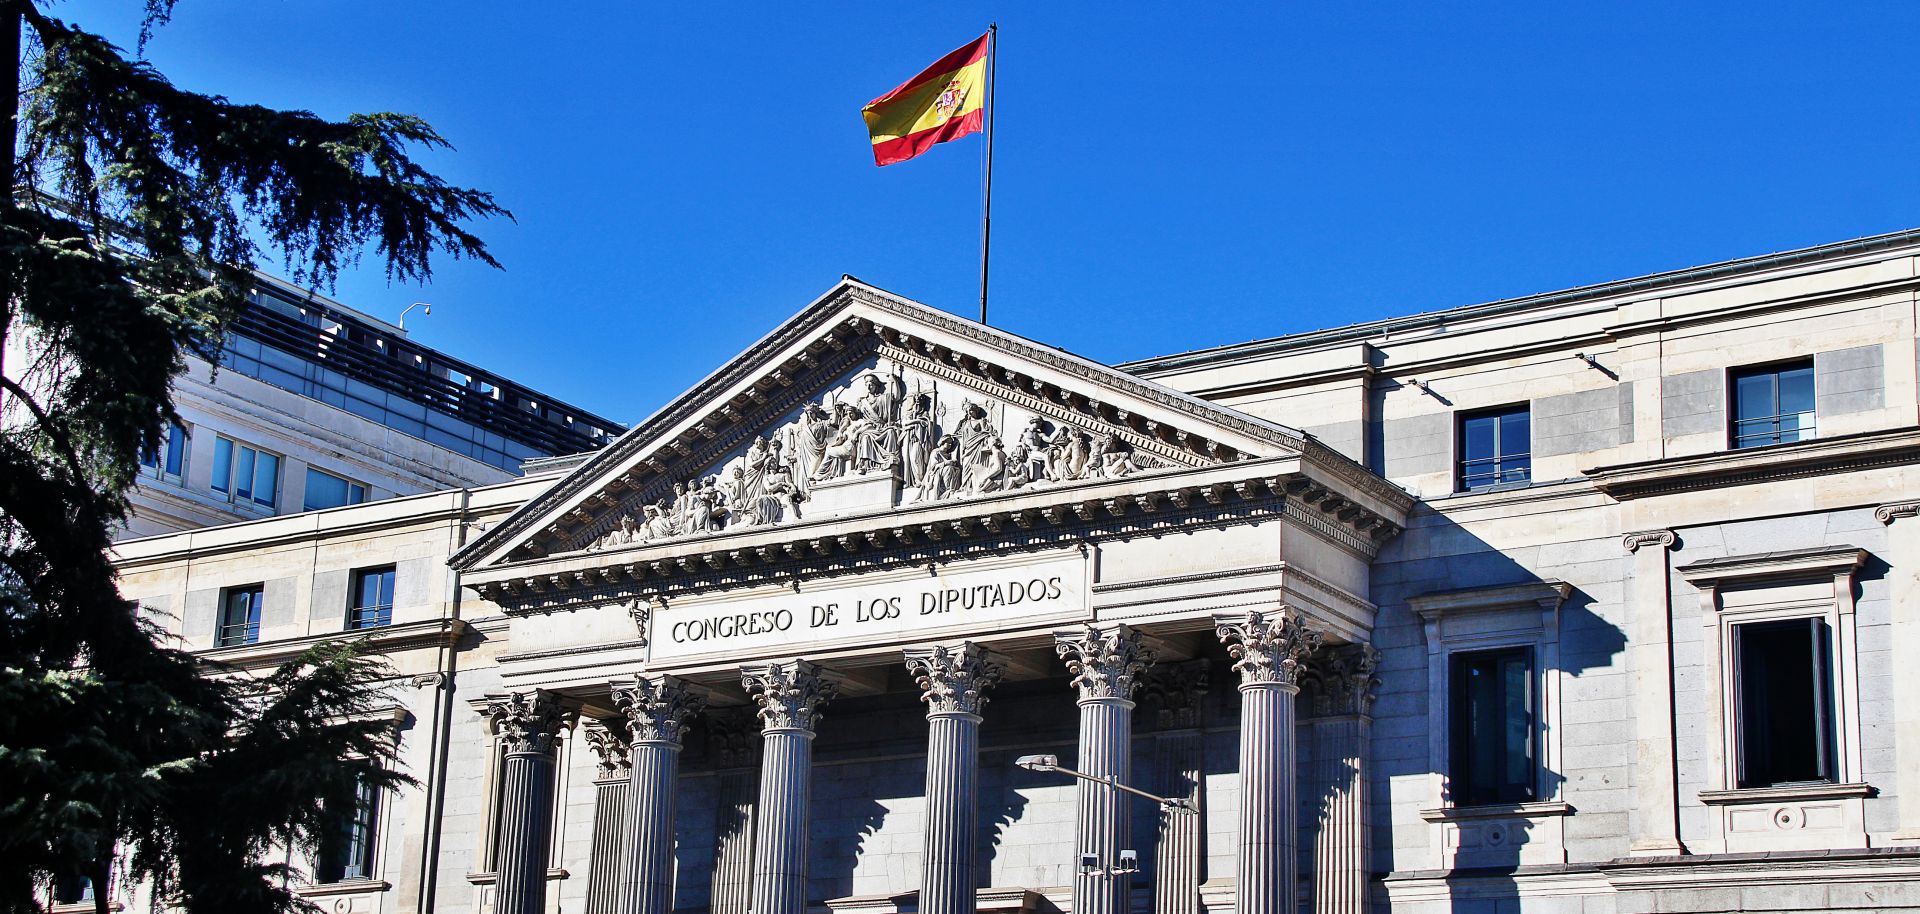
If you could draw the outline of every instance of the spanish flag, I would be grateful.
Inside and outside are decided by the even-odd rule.
[[[936,144],[982,131],[990,34],[982,37],[946,55],[923,72],[865,106],[862,113],[870,132],[877,166],[884,166],[916,157]]]

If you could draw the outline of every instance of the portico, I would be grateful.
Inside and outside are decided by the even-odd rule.
[[[849,281],[462,550],[453,560],[468,586],[511,616],[510,650],[500,656],[502,708],[534,701],[596,723],[631,773],[593,853],[619,854],[589,893],[633,914],[686,910],[796,914],[823,903],[832,910],[1024,910],[1044,895],[1064,909],[1112,914],[1157,904],[1202,911],[1202,897],[1232,897],[1235,911],[1293,912],[1300,840],[1315,841],[1314,896],[1349,899],[1365,884],[1363,802],[1328,803],[1315,822],[1297,822],[1297,698],[1303,676],[1327,658],[1365,654],[1374,607],[1367,599],[1368,562],[1404,524],[1411,498],[1304,434],[1195,399]],[[1204,800],[1193,822],[1159,822],[1124,795],[1087,783],[1076,787],[1011,769],[1009,752],[1038,746],[1126,784],[1179,786]],[[545,882],[522,875],[511,882],[503,859],[496,910],[542,911]],[[1364,760],[1364,724],[1326,728],[1319,756]],[[541,802],[532,776],[505,780],[501,816]],[[1188,710],[1171,742],[1134,722],[1175,706]],[[539,873],[541,828],[530,826],[513,873]],[[1120,864],[1123,849],[1149,861],[1152,898]]]

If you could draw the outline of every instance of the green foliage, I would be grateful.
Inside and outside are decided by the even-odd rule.
[[[36,910],[35,888],[54,873],[102,873],[116,846],[133,865],[127,874],[157,887],[157,901],[195,911],[283,911],[306,907],[285,888],[286,867],[266,862],[277,847],[315,848],[362,778],[386,787],[408,782],[395,768],[384,666],[356,644],[324,643],[268,674],[216,668],[176,648],[117,591],[109,549],[112,532],[123,521],[140,454],[159,445],[159,429],[174,416],[169,389],[188,352],[217,359],[223,325],[243,306],[259,256],[276,252],[299,280],[325,285],[370,248],[395,280],[425,279],[435,255],[495,262],[465,223],[508,214],[483,192],[451,186],[415,163],[413,152],[447,145],[425,122],[411,116],[373,113],[337,122],[179,90],[147,64],[21,0],[0,0],[0,16],[22,18],[28,44],[13,199],[0,201],[0,340],[12,339],[27,354],[0,367],[0,620],[0,911]],[[148,28],[166,22],[174,0],[146,0]]]

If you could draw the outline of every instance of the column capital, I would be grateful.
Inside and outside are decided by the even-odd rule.
[[[905,664],[922,691],[921,700],[927,704],[929,718],[940,715],[960,714],[977,716],[988,699],[985,693],[1000,681],[1005,671],[1005,661],[999,655],[973,642],[964,642],[957,645],[937,645],[905,649]]]
[[[1381,654],[1367,642],[1335,646],[1308,664],[1302,676],[1307,693],[1309,711],[1315,716],[1369,716],[1381,682],[1375,675]]]
[[[492,724],[508,754],[527,753],[551,754],[555,749],[566,721],[566,711],[557,694],[541,689],[528,691],[490,694],[485,697],[485,715]]]
[[[662,674],[640,674],[633,679],[616,681],[611,684],[612,698],[623,719],[630,743],[664,743],[679,748],[686,724],[706,706],[708,691],[674,676]]]
[[[1181,662],[1157,665],[1141,682],[1142,703],[1150,705],[1154,713],[1153,719],[1155,728],[1161,730],[1177,730],[1198,728],[1201,722],[1202,701],[1210,686],[1210,663],[1203,658]]]
[[[1082,702],[1114,699],[1130,701],[1140,673],[1154,662],[1155,654],[1143,633],[1125,624],[1116,624],[1103,628],[1088,624],[1082,628],[1056,632],[1056,651],[1065,662]]]
[[[1670,549],[1675,545],[1677,538],[1673,531],[1668,529],[1655,529],[1627,533],[1622,536],[1622,547],[1630,553],[1636,553],[1644,546],[1657,546],[1663,549]]]
[[[1283,605],[1275,612],[1250,611],[1244,614],[1228,614],[1215,617],[1217,635],[1228,644],[1229,653],[1233,660],[1232,669],[1241,674],[1241,689],[1272,684],[1296,686],[1305,660],[1320,646],[1322,634],[1307,627],[1299,613]]]
[[[755,706],[736,706],[708,710],[702,720],[702,729],[705,734],[708,754],[717,768],[744,768],[758,765],[761,753],[759,717]]]
[[[815,663],[798,659],[792,660],[743,665],[741,669],[743,685],[757,705],[764,731],[785,730],[802,730],[811,733],[823,715],[822,708],[839,694],[839,680]]]
[[[630,746],[624,726],[618,721],[605,721],[597,719],[589,719],[582,723],[582,736],[596,756],[596,781],[614,781],[629,779],[631,769]]]
[[[1920,514],[1920,499],[1883,504],[1875,508],[1874,517],[1884,524],[1891,525],[1895,520],[1914,517]]]

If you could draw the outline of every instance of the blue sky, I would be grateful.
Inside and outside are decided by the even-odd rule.
[[[584,2],[548,5],[439,0],[183,0],[146,54],[184,87],[335,117],[383,109],[422,114],[459,147],[431,161],[447,179],[493,191],[519,220],[479,225],[506,270],[446,262],[429,288],[389,287],[377,263],[342,278],[332,295],[388,319],[416,299],[434,303],[433,316],[409,318],[416,339],[622,422],[641,419],[848,274],[966,316],[976,311],[981,140],[971,136],[902,165],[874,168],[858,108],[996,21],[1001,25],[992,310],[995,325],[1104,361],[1120,361],[1585,284],[1920,226],[1920,124],[1911,87],[1920,4],[1616,3],[1584,10],[1561,4],[693,3]],[[52,12],[132,47],[141,5],[137,0],[66,0]]]

